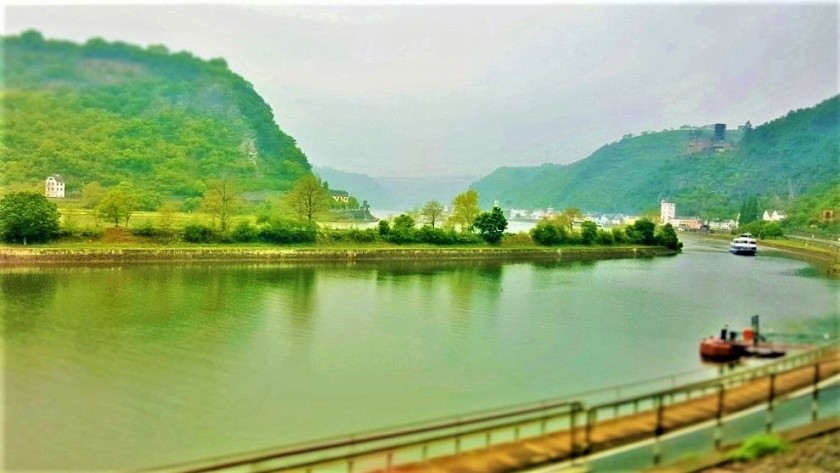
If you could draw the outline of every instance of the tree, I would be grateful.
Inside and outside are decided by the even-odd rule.
[[[753,137],[753,126],[749,120],[745,123],[744,128],[743,140],[746,144],[747,143],[751,142]]]
[[[581,236],[582,242],[586,245],[591,245],[595,240],[598,235],[597,223],[590,221],[586,221],[581,224]]]
[[[568,236],[565,226],[556,219],[542,219],[530,232],[531,237],[536,243],[547,246],[558,245],[564,243]]]
[[[59,214],[56,204],[50,201],[40,193],[32,192],[17,192],[6,195],[0,200],[0,236],[4,242],[20,242],[25,245],[29,242],[49,241],[57,236],[59,229]]]
[[[468,233],[472,232],[474,221],[480,213],[480,209],[478,203],[478,194],[476,190],[471,189],[456,196],[453,201],[453,213],[450,218],[453,223],[460,226],[461,230]]]
[[[636,221],[634,224],[627,227],[627,236],[630,242],[648,245],[652,245],[656,243],[655,234],[655,229],[656,225],[653,221],[643,218]]]
[[[683,245],[679,240],[673,227],[670,223],[666,223],[656,235],[656,239],[658,244],[674,250],[680,251]]]
[[[93,181],[86,184],[82,189],[81,195],[83,206],[91,209],[95,208],[106,192],[105,188],[97,181]]]
[[[113,221],[116,227],[119,227],[120,221],[123,220],[126,226],[137,205],[136,197],[132,187],[128,184],[122,183],[116,188],[108,191],[100,200],[94,210],[97,216]]]
[[[169,231],[172,227],[174,214],[178,212],[179,208],[177,203],[173,201],[167,201],[158,207],[157,211],[159,215],[161,228],[165,231]]]
[[[202,208],[211,215],[214,227],[217,218],[219,221],[219,228],[222,233],[227,231],[231,215],[240,208],[241,204],[240,198],[233,185],[226,180],[219,180],[210,183],[203,197],[202,204]]]
[[[504,231],[507,227],[507,221],[503,214],[502,210],[498,207],[494,207],[490,212],[485,212],[481,214],[475,219],[474,226],[478,229],[481,236],[485,241],[491,244],[497,244],[501,241]]]
[[[443,205],[435,200],[433,200],[428,202],[421,208],[420,213],[422,217],[424,222],[434,228],[436,223],[442,216],[444,209]]]
[[[314,175],[309,174],[298,180],[292,189],[285,197],[286,202],[299,220],[304,220],[311,224],[317,214],[327,209],[332,199],[328,191]]]
[[[753,222],[759,220],[759,211],[758,200],[756,196],[747,197],[742,204],[740,209],[739,220],[739,225],[743,226]]]
[[[583,217],[583,215],[580,209],[573,207],[569,207],[571,208],[567,208],[558,216],[557,221],[561,224],[565,226],[567,230],[571,231],[574,225],[574,221]]]
[[[392,226],[387,238],[396,243],[406,243],[414,241],[415,225],[415,221],[410,215],[402,214],[394,218]]]
[[[383,237],[387,237],[390,231],[390,227],[388,221],[386,220],[380,220],[378,223],[378,231],[379,235]]]

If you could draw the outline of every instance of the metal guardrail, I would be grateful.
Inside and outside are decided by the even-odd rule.
[[[719,395],[717,419],[724,415],[723,398],[728,390],[761,378],[770,377],[769,404],[773,401],[773,385],[776,375],[809,365],[815,366],[814,387],[820,380],[819,361],[839,351],[840,343],[834,341],[829,344],[756,367],[734,372],[711,379],[677,385],[677,379],[688,376],[696,376],[697,372],[679,374],[577,395],[579,399],[606,392],[616,400],[595,403],[588,408],[578,400],[563,399],[492,411],[357,435],[159,468],[153,471],[207,472],[212,471],[278,471],[289,470],[315,472],[320,468],[336,471],[388,470],[397,465],[420,462],[433,458],[461,453],[528,438],[538,438],[555,432],[569,431],[569,459],[592,452],[591,432],[596,423],[642,412],[657,412],[654,435],[658,436],[666,432],[662,414],[668,405],[713,394]],[[621,395],[639,386],[667,383],[672,387],[626,397]]]
[[[750,369],[731,373],[712,380],[696,382],[656,392],[591,406],[585,412],[585,436],[583,454],[593,453],[592,429],[599,422],[644,412],[656,412],[656,420],[651,432],[652,436],[658,437],[670,431],[680,429],[668,429],[664,416],[667,407],[678,403],[706,397],[713,394],[717,396],[716,411],[714,415],[719,427],[715,432],[715,447],[720,448],[720,434],[721,418],[731,412],[725,409],[724,397],[732,389],[766,377],[769,381],[769,387],[765,401],[771,411],[776,393],[775,384],[777,376],[803,367],[814,366],[814,373],[812,381],[814,399],[818,394],[818,385],[822,380],[820,369],[820,361],[833,354],[837,356],[840,345],[835,340],[833,343],[796,355]],[[768,416],[767,432],[772,428],[772,417]],[[812,420],[816,420],[817,412],[812,409]],[[654,458],[654,464],[658,464],[658,458]]]
[[[233,470],[246,467],[246,471],[278,470],[315,471],[317,466],[342,465],[344,471],[353,472],[363,460],[370,464],[372,456],[377,469],[390,469],[393,465],[426,460],[431,456],[447,455],[517,440],[524,436],[544,435],[552,431],[567,429],[574,431],[577,427],[572,423],[584,406],[575,402],[559,401],[554,403],[542,403],[522,408],[494,411],[401,428],[258,452],[160,468],[154,471],[208,472]],[[433,447],[439,451],[432,452]]]

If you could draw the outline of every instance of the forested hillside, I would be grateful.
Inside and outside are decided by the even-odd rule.
[[[576,207],[589,211],[636,213],[657,208],[661,199],[669,199],[677,202],[679,214],[709,217],[733,217],[746,196],[758,196],[763,206],[782,209],[793,207],[799,197],[826,183],[838,173],[838,137],[840,133],[840,97],[834,97],[812,108],[792,112],[783,117],[737,134],[733,148],[722,152],[711,150],[691,152],[688,145],[694,130],[673,130],[626,137],[619,141],[602,147],[583,160],[567,165],[547,165],[523,168],[502,168],[474,184],[485,207],[496,198],[506,207],[542,208],[547,207],[563,208]]]
[[[92,39],[81,45],[65,41],[45,40],[38,32],[30,31],[21,35],[2,38],[4,91],[2,95],[3,116],[0,185],[7,188],[37,184],[50,174],[62,174],[69,195],[78,194],[85,184],[96,181],[106,187],[129,181],[138,189],[165,195],[196,196],[204,192],[207,180],[225,179],[235,183],[243,191],[276,191],[288,189],[293,181],[311,169],[306,157],[291,138],[279,129],[270,108],[247,81],[230,70],[223,59],[201,60],[186,52],[170,53],[164,46],[141,47]]]

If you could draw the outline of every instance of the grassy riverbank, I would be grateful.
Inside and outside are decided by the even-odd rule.
[[[543,260],[564,261],[569,260],[647,257],[673,255],[675,251],[663,247],[625,246],[562,247],[514,246],[449,247],[380,245],[374,246],[306,246],[296,247],[219,245],[215,246],[190,246],[186,245],[170,247],[158,245],[103,244],[93,245],[0,246],[0,261],[4,264],[114,263],[119,262],[177,262],[200,261],[269,261],[273,262],[338,261],[431,260],[489,260]]]
[[[759,240],[759,247],[767,247],[782,250],[789,253],[793,256],[812,263],[819,268],[821,272],[832,278],[840,279],[840,247],[832,245],[831,242],[827,242],[823,240],[815,240],[811,241],[799,239],[783,238],[765,239]],[[706,235],[706,237],[718,240],[731,240],[734,236],[725,234]]]
[[[783,239],[771,239],[767,240],[761,240],[760,244],[767,247],[784,250],[799,256],[805,260],[813,263],[830,277],[840,280],[840,248],[835,248],[815,242],[810,242],[801,240]]]

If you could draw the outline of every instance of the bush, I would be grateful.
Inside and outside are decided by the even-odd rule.
[[[565,242],[568,237],[567,230],[563,227],[544,219],[537,223],[535,227],[531,229],[530,234],[532,240],[538,244],[548,246],[559,245]]]
[[[56,205],[38,192],[12,192],[0,198],[0,239],[7,242],[28,244],[26,242],[46,242],[55,238],[60,232],[59,220],[60,216]]]
[[[521,232],[516,233],[505,233],[503,240],[504,244],[517,245],[525,245],[534,243],[534,241],[531,237],[529,233]]]
[[[274,219],[269,223],[258,230],[258,239],[268,243],[281,244],[314,243],[318,235],[316,224],[302,224],[278,219]]]
[[[415,222],[413,218],[406,214],[401,214],[394,219],[392,227],[389,232],[388,236],[388,240],[398,244],[415,242]]]
[[[783,236],[782,226],[778,222],[756,221],[745,225],[740,226],[738,229],[738,233],[750,233],[761,239],[768,239],[779,238]]]
[[[625,243],[628,241],[627,236],[623,228],[618,227],[613,227],[611,230],[612,235],[615,243]]]
[[[213,228],[206,225],[195,223],[185,225],[183,232],[183,240],[192,243],[211,243],[218,242],[220,239],[218,232]]]
[[[656,244],[655,231],[655,223],[649,219],[643,218],[638,220],[632,225],[628,226],[626,230],[628,242],[647,245],[652,245]]]
[[[766,455],[786,451],[789,447],[788,443],[775,434],[761,434],[749,438],[738,448],[732,451],[727,454],[727,459],[733,461],[751,461]]]
[[[375,242],[380,240],[379,232],[375,229],[368,229],[362,230],[356,229],[352,229],[348,232],[348,236],[350,240],[358,243],[370,243]]]
[[[366,229],[362,230],[353,228],[352,229],[342,230],[338,230],[332,229],[321,233],[319,241],[323,241],[326,243],[344,243],[348,242],[355,243],[370,243],[378,241],[381,239],[377,229]]]
[[[250,243],[258,241],[258,229],[250,224],[249,222],[240,222],[233,230],[230,235],[230,239],[234,242],[243,243]]]
[[[673,227],[670,223],[666,223],[656,235],[656,240],[658,244],[673,250],[681,251],[683,244],[679,240]]]
[[[418,230],[415,235],[416,242],[442,245],[450,245],[454,243],[456,239],[455,231],[448,232],[439,228],[434,228],[428,225],[425,225]]]
[[[153,226],[151,222],[147,221],[137,226],[130,229],[131,235],[146,237],[155,237],[159,235],[160,231]]]
[[[95,240],[101,238],[103,230],[92,227],[85,227],[81,228],[73,227],[64,227],[59,231],[58,238],[62,239],[71,240],[77,239],[80,240]]]
[[[615,240],[612,232],[607,231],[599,229],[596,236],[595,240],[598,244],[605,245],[611,245],[615,243]]]
[[[581,240],[584,245],[590,245],[595,242],[595,241],[598,236],[598,232],[597,223],[590,221],[586,221],[581,224]]]

